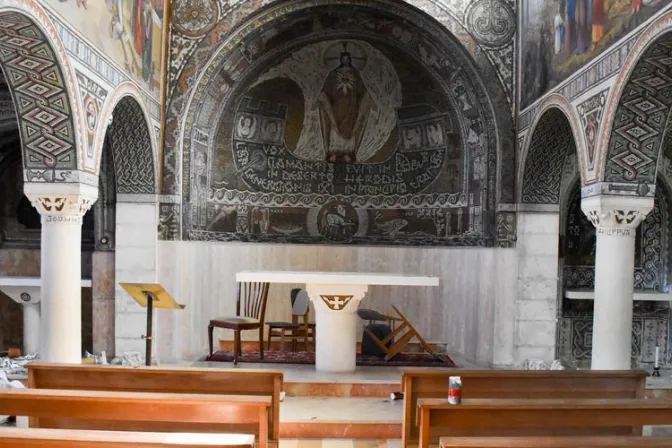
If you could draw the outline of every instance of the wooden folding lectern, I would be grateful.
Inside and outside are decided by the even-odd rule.
[[[162,286],[158,284],[130,283],[120,283],[120,286],[141,306],[147,308],[147,323],[146,346],[146,365],[151,366],[152,321],[153,308],[174,309],[184,309],[185,305],[178,304]]]

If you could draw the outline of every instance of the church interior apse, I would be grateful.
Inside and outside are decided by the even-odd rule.
[[[494,246],[498,147],[503,140],[497,130],[490,89],[479,76],[472,58],[447,30],[431,35],[432,27],[416,28],[413,22],[377,8],[332,6],[280,17],[234,43],[222,47],[205,70],[187,110],[183,141],[183,177],[188,184],[183,190],[183,239],[199,240],[334,244]]]

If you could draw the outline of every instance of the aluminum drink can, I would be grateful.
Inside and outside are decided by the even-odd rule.
[[[460,404],[461,400],[462,384],[461,377],[457,376],[451,376],[449,379],[449,383],[448,400],[449,404]]]

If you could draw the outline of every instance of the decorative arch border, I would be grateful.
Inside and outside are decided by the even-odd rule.
[[[56,28],[44,9],[40,6],[36,0],[4,0],[0,6],[0,13],[12,12],[24,15],[42,31],[64,78],[64,91],[70,108],[74,142],[73,155],[75,159],[74,167],[69,177],[57,180],[69,182],[81,182],[95,185],[95,180],[93,176],[88,176],[83,166],[86,152],[86,141],[83,116],[75,74],[69,62],[69,57]],[[22,160],[24,171],[24,180],[38,182],[55,182],[57,179],[48,179],[39,173],[29,174],[29,170],[26,166],[26,155],[22,147]],[[22,119],[16,111],[20,124]],[[42,168],[33,168],[37,171]]]
[[[580,119],[576,110],[564,96],[554,93],[545,98],[538,107],[533,121],[525,137],[520,157],[521,162],[518,170],[516,196],[517,203],[521,203],[522,189],[524,180],[525,168],[533,136],[541,119],[546,112],[554,108],[559,110],[565,115],[569,122],[575,140],[577,151],[577,158],[582,185],[585,185],[587,177],[585,158],[587,155],[587,146],[585,140],[585,136],[581,128]]]
[[[282,0],[259,0],[251,4],[246,0],[233,0],[228,3],[228,8],[220,13],[219,8],[214,12],[219,16],[198,34],[199,42],[185,57],[176,72],[172,85],[168,86],[165,108],[167,112],[163,132],[163,150],[161,164],[161,187],[164,194],[179,194],[184,177],[182,171],[182,146],[184,122],[187,118],[187,108],[193,98],[203,74],[201,69],[208,67],[221,51],[236,44],[246,34],[265,24],[264,20],[258,20],[256,16],[261,8],[282,7],[292,11],[298,8],[296,4],[304,3],[308,0],[298,0],[288,1],[281,5]],[[470,5],[464,9],[464,20],[457,16],[447,3],[440,0],[402,0],[400,6],[414,9],[433,18],[435,22],[461,42],[477,66],[485,62],[492,71],[481,76],[490,83],[495,80],[499,84],[496,89],[486,86],[491,102],[495,99],[506,102],[506,86],[496,63],[487,54],[487,48],[476,40],[465,22],[467,14],[474,9],[475,5]],[[515,197],[515,167],[513,162],[511,168],[506,173],[508,189],[510,200]],[[515,134],[511,135],[510,149],[505,156],[515,157]],[[203,57],[205,62],[198,64],[189,64],[196,56]],[[210,50],[205,50],[199,46],[204,41],[210,42]],[[503,138],[498,132],[499,148],[504,149]],[[171,11],[171,21],[178,8],[174,6]],[[500,89],[502,96],[497,99]],[[322,2],[329,6],[332,2]],[[232,39],[235,33],[237,39]],[[503,113],[503,108],[497,115]],[[493,109],[498,109],[492,104]]]
[[[103,105],[101,109],[100,116],[93,143],[95,166],[95,175],[99,177],[104,143],[109,127],[113,120],[113,114],[118,104],[125,98],[132,98],[137,104],[142,112],[145,121],[147,133],[151,144],[151,149],[152,165],[154,173],[153,192],[158,192],[159,182],[158,143],[156,139],[156,135],[151,131],[151,121],[149,113],[142,99],[142,94],[138,87],[131,82],[126,81],[118,85],[108,97]]]
[[[594,177],[583,185],[590,184],[604,180],[606,169],[606,162],[609,145],[617,110],[622,96],[624,92],[629,79],[645,51],[662,36],[672,31],[672,11],[668,11],[648,26],[635,43],[627,56],[617,77],[606,107],[601,128],[599,139],[597,143],[597,152]]]

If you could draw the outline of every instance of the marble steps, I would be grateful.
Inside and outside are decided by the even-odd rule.
[[[400,382],[370,382],[366,383],[362,382],[357,383],[353,382],[318,382],[314,381],[300,382],[285,381],[284,386],[284,391],[287,397],[351,397],[374,398],[389,398],[392,393],[401,391],[401,386]]]
[[[293,397],[287,396],[280,406],[280,439],[400,439],[402,426],[402,401],[390,401],[389,398],[353,397]]]

